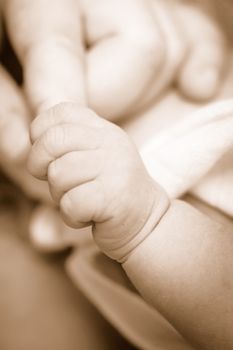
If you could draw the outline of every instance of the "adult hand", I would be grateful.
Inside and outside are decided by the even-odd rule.
[[[0,64],[0,145],[0,155],[1,167],[16,183],[20,184],[20,187],[29,195],[37,199],[50,200],[48,194],[45,190],[46,186],[43,182],[36,181],[26,170],[26,160],[28,152],[30,148],[30,142],[28,130],[30,123],[30,115],[22,91],[2,64]],[[9,66],[13,67],[14,72],[17,70],[9,50],[6,51],[2,57],[5,62],[9,61]],[[4,40],[3,47],[7,47]]]
[[[222,68],[225,55],[223,35],[209,16],[205,14],[202,7],[196,0],[171,2],[167,0],[162,3],[156,0],[65,0],[39,1],[33,0],[3,0],[5,17],[11,41],[23,67],[26,92],[35,114],[62,101],[69,100],[85,104],[87,95],[89,107],[108,119],[115,120],[138,109],[158,96],[176,77],[181,91],[190,97],[197,99],[207,99],[213,96],[219,85]]]
[[[51,202],[47,184],[32,177],[26,169],[26,165],[27,155],[31,146],[30,145],[29,133],[30,119],[29,112],[22,92],[13,79],[3,66],[0,64],[0,145],[0,154],[1,168],[14,182],[18,184],[29,197],[46,202]]]

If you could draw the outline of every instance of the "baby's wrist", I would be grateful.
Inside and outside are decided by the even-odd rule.
[[[170,203],[169,199],[165,191],[159,186],[155,183],[154,192],[154,199],[152,207],[150,208],[150,212],[145,222],[138,232],[133,235],[129,236],[129,238],[124,240],[123,242],[119,240],[119,244],[115,245],[115,247],[111,249],[107,249],[103,250],[105,254],[114,260],[118,261],[120,263],[126,262],[128,258],[139,245],[153,232],[155,228],[159,223],[162,218],[169,209]],[[129,229],[130,232],[130,226]]]

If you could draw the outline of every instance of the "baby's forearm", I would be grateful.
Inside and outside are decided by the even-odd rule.
[[[232,331],[233,317],[233,235],[221,226],[182,201],[174,201],[170,206],[166,193],[150,178],[134,145],[125,133],[118,127],[99,117],[89,110],[81,108],[75,104],[65,103],[57,106],[35,119],[31,128],[31,136],[33,144],[28,163],[31,173],[39,179],[48,179],[53,197],[59,205],[63,216],[68,224],[77,228],[94,222],[93,231],[94,238],[100,249],[115,260],[124,261],[123,266],[132,281],[144,297],[152,303],[182,334],[201,349],[233,349],[233,335]]]
[[[155,229],[133,252],[123,266],[129,277],[141,294],[163,314],[177,329],[180,333],[199,349],[222,349],[226,350],[233,349],[233,335],[232,331],[233,315],[233,235],[223,227],[184,202],[180,201],[174,201],[169,209]]]

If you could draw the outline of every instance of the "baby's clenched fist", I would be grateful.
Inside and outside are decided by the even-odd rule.
[[[81,108],[77,104],[62,103],[42,114],[35,119],[31,127],[31,137],[33,144],[28,163],[29,170],[36,178],[48,180],[52,197],[59,205],[65,221],[68,225],[77,228],[92,225],[94,238],[101,250],[114,259],[124,261],[132,250],[136,248],[154,228],[169,206],[169,201],[165,193],[152,179],[148,174],[138,153],[136,148],[124,131],[117,126],[99,117],[89,109]]]

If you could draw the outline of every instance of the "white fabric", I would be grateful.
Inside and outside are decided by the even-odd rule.
[[[188,116],[176,125],[167,129],[148,141],[141,149],[141,155],[148,170],[152,177],[165,188],[171,198],[177,198],[189,191],[200,198],[207,203],[216,207],[233,217],[233,111],[233,99],[214,103],[195,112]]]

